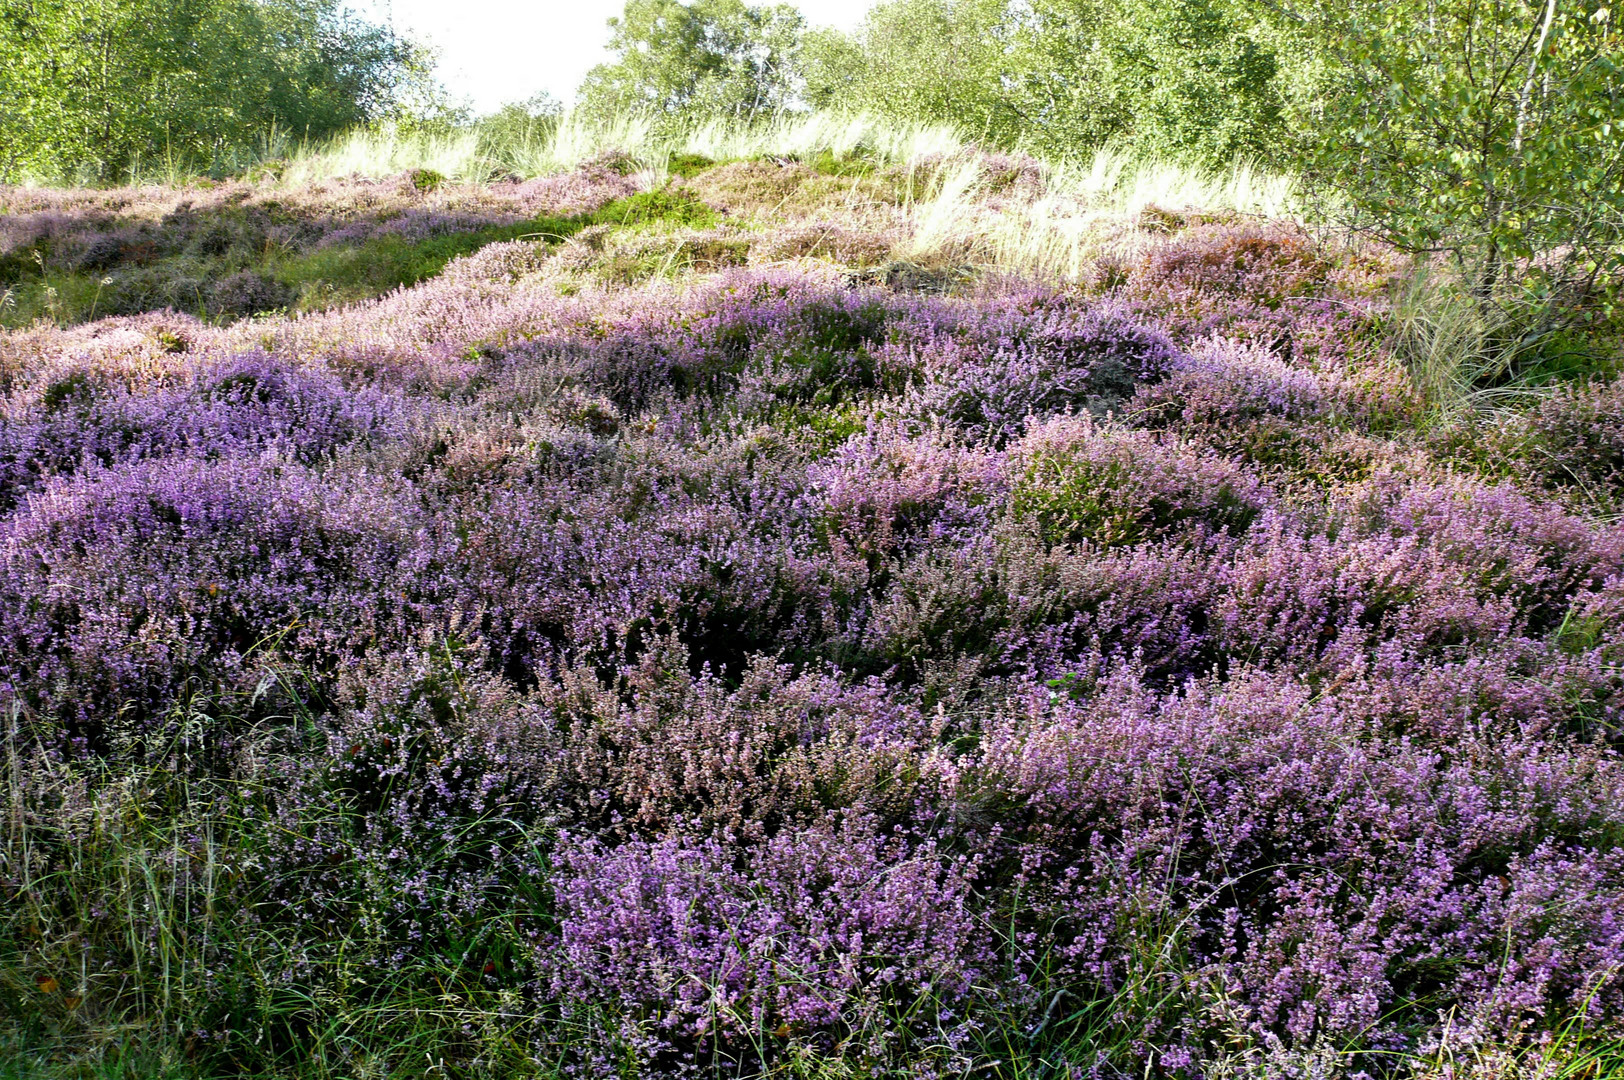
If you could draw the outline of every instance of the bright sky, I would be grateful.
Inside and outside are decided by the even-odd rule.
[[[440,75],[455,97],[470,99],[477,112],[487,112],[545,89],[560,101],[569,102],[587,70],[606,59],[607,19],[621,13],[624,0],[353,0],[353,7],[369,17],[410,31],[440,50]],[[875,0],[804,0],[797,4],[811,25],[824,25],[853,30]]]

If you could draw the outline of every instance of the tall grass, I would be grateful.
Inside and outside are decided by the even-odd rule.
[[[302,146],[294,151],[283,174],[284,181],[300,183],[345,176],[378,178],[416,169],[427,169],[453,179],[473,181],[485,179],[489,170],[477,131],[411,132],[385,127],[357,130],[317,146]]]
[[[534,177],[564,172],[606,152],[616,152],[662,174],[673,155],[698,155],[715,160],[831,153],[838,157],[864,156],[880,164],[897,164],[928,157],[963,153],[967,143],[956,130],[943,125],[897,123],[859,114],[831,113],[788,114],[754,124],[717,119],[674,130],[643,115],[630,113],[605,119],[570,112],[555,120],[540,120],[523,128],[495,130],[478,125],[451,132],[411,132],[385,127],[358,130],[325,143],[292,149],[282,176],[285,181],[299,183],[339,176],[381,177],[421,168],[464,182],[479,182],[495,176]]]
[[[697,154],[716,160],[777,156],[811,157],[827,152],[838,158],[864,156],[881,165],[903,164],[964,153],[969,146],[963,134],[949,125],[890,121],[864,114],[821,112],[806,114],[787,114],[761,124],[749,125],[718,121],[702,124],[680,135],[672,144],[674,152]]]
[[[1244,161],[1219,170],[1139,156],[1113,146],[1077,163],[1041,163],[1042,191],[1036,198],[995,200],[986,165],[992,157],[951,126],[890,121],[863,114],[820,112],[782,115],[754,125],[717,119],[674,130],[635,114],[595,120],[574,112],[516,130],[471,129],[452,133],[406,133],[389,129],[360,130],[327,144],[296,150],[283,172],[284,182],[299,183],[339,176],[381,177],[421,168],[455,180],[476,183],[497,176],[528,178],[565,172],[601,155],[615,153],[646,171],[651,184],[666,178],[672,158],[683,154],[715,161],[768,158],[859,158],[877,168],[903,169],[905,236],[895,248],[899,258],[922,261],[967,260],[1065,281],[1081,278],[1102,254],[1140,239],[1129,226],[1145,209],[1224,211],[1271,218],[1295,213],[1297,188],[1291,177],[1267,173]]]
[[[673,129],[635,112],[605,119],[574,113],[501,132],[479,126],[447,132],[410,132],[388,127],[360,129],[326,143],[290,148],[283,178],[294,183],[340,176],[383,177],[416,168],[433,170],[448,178],[477,182],[495,175],[540,176],[567,171],[604,152],[619,152],[650,168],[662,169],[674,155],[696,155],[718,161],[771,157],[811,158],[828,153],[839,159],[861,157],[883,167],[953,160],[971,169],[979,150],[965,134],[950,125],[894,121],[859,113],[817,112],[781,115],[755,124],[719,119]],[[1295,207],[1296,185],[1288,176],[1266,173],[1246,162],[1216,170],[1138,155],[1110,146],[1079,163],[1045,164],[1051,194],[1117,213],[1137,213],[1145,207],[1223,209],[1265,216],[1289,215]],[[968,199],[983,194],[978,185],[949,169],[936,184],[936,198]]]
[[[9,716],[0,753],[0,891],[0,1080],[228,1075],[331,1078],[442,1075],[448,1056],[462,1059],[463,1075],[512,1076],[518,1068],[537,1070],[512,1037],[532,1018],[516,1014],[505,996],[480,987],[465,967],[448,960],[389,970],[363,910],[334,909],[324,928],[295,927],[279,916],[276,892],[299,889],[299,871],[264,872],[262,846],[268,832],[288,826],[277,817],[276,762],[287,733],[309,720],[297,709],[247,722],[257,703],[245,695],[200,695],[174,710],[169,744],[149,750],[144,764],[113,767],[61,760],[29,743],[17,713]],[[212,751],[223,730],[255,727],[227,762]],[[358,865],[355,886],[381,908],[392,896]],[[214,1047],[222,1021],[231,1024],[235,1046]],[[329,809],[332,823],[348,821],[353,809],[339,802]],[[445,855],[448,865],[465,853],[451,845]]]
[[[1414,382],[1439,419],[1447,420],[1463,412],[1517,402],[1532,392],[1526,380],[1517,376],[1518,349],[1511,314],[1481,303],[1436,274],[1417,269],[1398,285],[1388,335],[1394,354],[1407,366]]]
[[[1145,238],[1133,227],[1145,210],[1225,212],[1271,218],[1293,217],[1297,209],[1295,182],[1288,176],[1266,173],[1244,161],[1218,171],[1132,155],[1109,147],[1096,153],[1088,163],[1047,167],[1042,195],[1032,200],[992,200],[981,155],[962,152],[948,169],[943,169],[926,196],[910,206],[912,234],[900,252],[911,258],[941,258],[955,252],[973,252],[1001,269],[1053,279],[1075,280],[1083,276],[1101,255],[1130,249]]]
[[[1405,365],[1437,423],[1448,423],[1464,415],[1526,405],[1564,383],[1583,380],[1609,368],[1605,339],[1552,327],[1543,301],[1508,288],[1489,299],[1475,294],[1451,268],[1416,261],[1396,284],[1389,311],[1387,345],[1392,355]]]

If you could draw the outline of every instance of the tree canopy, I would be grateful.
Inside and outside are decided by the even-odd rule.
[[[1342,0],[1338,4],[1280,13],[1284,33],[1300,44],[1286,72],[1301,149],[1298,163],[1319,190],[1335,197],[1326,212],[1411,253],[1448,256],[1479,297],[1492,298],[1510,277],[1543,291],[1553,316],[1619,265],[1624,234],[1624,77],[1619,37],[1607,0]]]
[[[622,17],[610,19],[610,50],[618,59],[589,71],[580,91],[580,105],[590,113],[613,115],[635,110],[669,118],[723,116],[748,119],[783,108],[792,102],[797,84],[796,54],[804,20],[796,9],[787,5],[753,6],[738,0],[696,0],[688,5],[675,0],[628,0]]]
[[[1273,157],[1281,142],[1281,108],[1274,51],[1257,20],[1236,0],[890,0],[877,6],[853,36],[824,32],[808,36],[799,55],[809,104],[843,106],[900,117],[952,122],[988,142],[1064,157],[1112,142],[1131,142],[1145,150],[1224,162],[1241,155],[1262,159]]]
[[[427,68],[422,50],[387,29],[350,16],[331,0],[0,0],[0,174],[112,179],[166,159],[193,168],[228,168],[241,162],[275,130],[316,139],[390,114]]]

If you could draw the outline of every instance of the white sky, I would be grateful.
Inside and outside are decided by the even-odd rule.
[[[487,112],[545,89],[560,101],[569,102],[587,70],[606,59],[607,18],[621,14],[624,0],[353,0],[353,7],[371,19],[392,22],[398,30],[410,30],[440,51],[440,75],[455,97],[469,99],[477,112]],[[853,30],[875,0],[802,0],[797,5],[811,24]]]

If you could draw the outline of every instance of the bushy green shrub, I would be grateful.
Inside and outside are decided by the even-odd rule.
[[[1245,8],[1228,0],[1186,0],[1160,5],[1137,0],[1109,5],[1091,0],[891,0],[876,7],[854,37],[826,31],[807,36],[800,60],[812,104],[858,108],[893,117],[951,122],[997,145],[1030,147],[1055,158],[1077,157],[1111,141],[1129,142],[1137,149],[1224,164],[1238,156],[1278,160],[1283,128],[1274,47]]]
[[[38,4],[9,0],[0,7],[0,125],[0,178],[88,179],[240,169],[260,155],[279,132],[314,140],[397,113],[411,95],[430,84],[423,50],[386,28],[354,17],[334,0],[176,0],[158,5],[132,0],[101,0],[97,3]]]
[[[1588,0],[1566,7],[1529,0],[1366,5],[1343,1],[1300,17],[1282,32],[1299,45],[1291,73],[1294,125],[1301,134],[1302,163],[1322,194],[1322,215],[1426,260],[1446,260],[1465,292],[1499,315],[1514,313],[1504,345],[1524,346],[1607,305],[1605,283],[1617,277],[1624,229],[1624,158],[1618,137],[1624,120],[1618,33],[1607,4]]]

